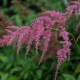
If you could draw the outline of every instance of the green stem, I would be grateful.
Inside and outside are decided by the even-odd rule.
[[[59,29],[58,29],[53,28],[50,30],[59,31]]]
[[[69,33],[73,38],[74,41],[79,50],[80,50],[79,46],[76,41],[75,37],[70,33]]]

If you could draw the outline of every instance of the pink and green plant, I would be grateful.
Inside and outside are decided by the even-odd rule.
[[[60,47],[57,52],[57,63],[55,76],[55,80],[56,80],[56,79],[58,72],[59,69],[62,62],[65,61],[66,58],[68,58],[69,60],[71,49],[70,50],[71,45],[71,41],[70,41],[68,36],[69,34],[69,32],[67,32],[65,26],[67,21],[72,15],[73,14],[75,13],[78,18],[80,15],[80,0],[77,0],[72,2],[73,4],[67,7],[65,11],[66,12],[58,12],[54,10],[53,11],[49,11],[45,12],[39,17],[33,20],[32,21],[32,25],[30,26],[27,25],[22,27],[12,26],[8,26],[5,30],[7,31],[7,35],[3,35],[3,37],[4,38],[0,39],[0,42],[1,46],[8,45],[8,46],[12,44],[13,43],[17,48],[17,54],[19,53],[21,45],[24,44],[28,45],[27,46],[25,55],[25,59],[30,49],[32,44],[33,44],[33,42],[35,43],[36,53],[38,53],[39,47],[39,46],[41,47],[42,55],[39,61],[39,65],[40,64],[44,56],[45,56],[48,49],[49,44],[51,37],[52,34],[55,34],[52,32],[56,31],[56,35],[57,33],[58,37],[62,37],[62,40],[58,40],[58,44],[61,44],[62,46],[62,48]],[[41,41],[43,41],[43,45],[41,45]]]

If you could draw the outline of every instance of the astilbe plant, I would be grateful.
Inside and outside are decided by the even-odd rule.
[[[58,44],[61,44],[62,46],[62,48],[58,48],[57,53],[57,64],[56,69],[55,80],[56,80],[56,79],[58,72],[59,68],[61,64],[68,56],[69,59],[70,55],[70,49],[71,43],[68,36],[69,33],[66,30],[65,26],[67,21],[71,16],[74,12],[76,15],[76,16],[80,16],[80,0],[79,0],[72,2],[73,4],[67,7],[65,12],[64,13],[60,12],[57,12],[53,10],[54,11],[49,11],[45,12],[39,17],[33,20],[32,21],[32,25],[30,26],[27,25],[22,27],[10,26],[7,27],[6,30],[8,34],[7,35],[3,35],[3,37],[4,38],[0,39],[0,43],[2,46],[6,45],[10,46],[8,45],[11,45],[13,42],[14,44],[17,48],[17,55],[20,50],[20,48],[22,44],[26,44],[27,45],[25,57],[26,57],[26,56],[28,53],[32,44],[33,44],[34,41],[35,43],[36,53],[38,53],[39,46],[41,47],[42,55],[39,61],[39,65],[40,64],[43,58],[46,54],[46,53],[48,54],[50,53],[47,53],[48,48],[49,44],[52,34],[54,34],[54,32],[55,30],[57,35],[59,36],[56,37],[62,37],[63,39],[59,41],[58,40]],[[41,45],[41,41],[43,41],[43,45]]]

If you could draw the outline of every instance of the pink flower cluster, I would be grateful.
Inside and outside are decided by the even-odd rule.
[[[68,32],[66,32],[65,28],[61,28],[63,29],[60,31],[59,37],[60,35],[63,39],[63,40],[59,42],[59,43],[63,45],[63,47],[57,51],[57,56],[58,60],[57,63],[58,61],[56,68],[55,80],[56,80],[56,79],[58,72],[59,68],[61,64],[67,57],[67,55],[69,59],[70,54],[70,50],[71,42],[69,40],[68,36]]]
[[[75,0],[77,1],[72,1],[73,5],[68,6],[66,9],[65,15],[67,15],[67,17],[70,17],[74,11],[77,17],[79,17],[80,15],[80,0]]]
[[[56,61],[58,61],[57,65],[56,70],[55,80],[56,80],[56,79],[58,72],[59,68],[61,64],[67,57],[67,55],[71,54],[70,53],[70,49],[71,43],[68,37],[68,33],[65,28],[66,27],[64,27],[67,20],[67,18],[69,18],[72,14],[74,12],[78,15],[76,16],[80,16],[80,0],[73,2],[74,4],[70,6],[68,6],[68,7],[64,13],[53,11],[55,10],[51,11],[48,11],[44,13],[43,14],[43,15],[37,18],[32,21],[32,25],[31,26],[27,26],[21,27],[11,26],[7,27],[6,32],[7,30],[8,34],[3,36],[3,37],[4,38],[0,39],[0,43],[2,46],[5,45],[11,45],[13,43],[17,48],[17,54],[20,50],[20,48],[22,44],[26,44],[27,45],[25,57],[27,55],[29,51],[31,46],[33,43],[34,41],[36,50],[37,52],[40,45],[40,41],[43,40],[43,46],[41,46],[42,48],[42,55],[40,59],[39,63],[41,62],[44,56],[45,55],[48,48],[49,43],[52,32],[51,30],[54,29],[54,30],[57,29],[60,31],[56,33],[59,34],[58,36],[63,38],[63,40],[59,41],[59,44],[62,44],[62,48],[59,48],[58,52],[57,50],[57,56],[58,60]]]
[[[7,45],[11,45],[13,41],[13,43],[17,46],[17,53],[18,53],[22,44],[27,44],[26,53],[25,55],[27,55],[27,53],[28,53],[31,46],[34,41],[35,43],[35,47],[37,51],[39,46],[40,46],[40,42],[41,38],[42,37],[44,44],[42,47],[43,47],[42,52],[42,56],[40,60],[41,63],[43,57],[45,54],[47,50],[51,35],[52,32],[51,31],[52,27],[53,29],[56,23],[59,25],[63,25],[63,22],[64,24],[66,20],[62,13],[57,12],[53,10],[54,11],[48,11],[44,13],[46,16],[41,16],[33,20],[32,25],[31,26],[17,27],[15,26],[7,27],[6,31],[8,32],[8,35],[3,36],[3,39],[0,40],[1,43],[5,45],[6,44]],[[58,26],[55,28],[60,28]],[[51,16],[48,16],[49,15]]]

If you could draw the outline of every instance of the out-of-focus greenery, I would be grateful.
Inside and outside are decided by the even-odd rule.
[[[39,66],[38,63],[38,57],[35,53],[35,51],[33,47],[31,49],[29,53],[27,54],[29,54],[26,59],[24,59],[25,49],[24,45],[21,49],[21,50],[17,56],[16,51],[12,46],[6,47],[8,46],[3,46],[5,47],[0,48],[0,80],[54,80],[55,71],[56,67],[56,59],[57,61],[55,54],[52,59],[48,59],[45,61],[43,61]],[[31,25],[31,20],[35,18],[41,14],[43,12],[49,10],[53,10],[53,9],[57,11],[65,11],[66,6],[63,1],[64,0],[0,0],[0,13],[2,13],[6,19],[7,20],[12,19],[13,24],[19,26],[23,26],[27,24]],[[71,48],[72,50],[71,55],[71,59],[68,63],[67,59],[61,66],[60,69],[57,79],[58,80],[80,80],[80,51],[76,45],[73,39],[72,42],[73,43]],[[68,31],[72,34],[73,34],[76,39],[78,35],[78,34],[75,30],[78,19],[77,21],[74,15],[73,16],[69,21],[70,22],[71,22],[70,24],[66,26],[67,30]],[[78,43],[79,47],[80,49],[80,44],[78,40],[77,45]],[[70,38],[72,37],[71,35]]]

